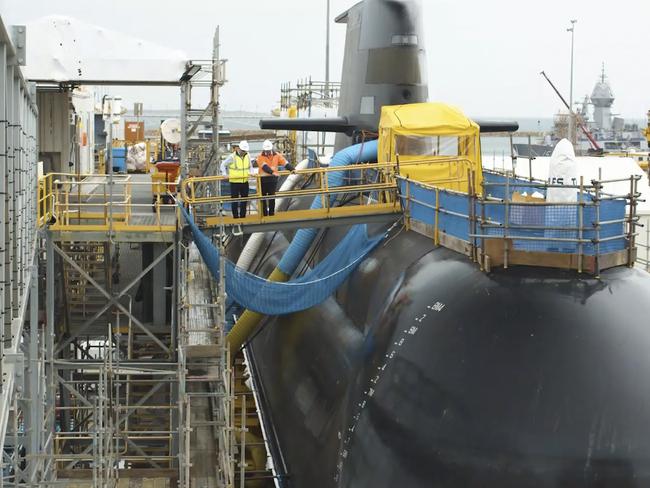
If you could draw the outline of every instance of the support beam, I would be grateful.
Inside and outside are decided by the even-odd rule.
[[[162,260],[156,259],[157,263],[153,270],[153,325],[167,324],[167,260]],[[159,256],[167,253],[161,250],[162,245],[159,243],[153,243],[154,256]]]
[[[61,385],[84,405],[87,407],[92,408],[95,406],[88,401],[85,397],[74,388],[68,384],[68,381],[56,373],[56,379]]]
[[[53,243],[52,245],[54,250],[84,278],[90,283],[108,300],[117,308],[128,317],[129,317],[134,324],[147,335],[164,351],[168,354],[170,352],[169,348],[161,341],[124,306],[114,297],[112,296],[83,269],[61,249]]]
[[[5,223],[6,209],[7,176],[8,160],[8,140],[7,136],[9,115],[7,105],[8,91],[7,46],[0,42],[0,167],[5,169],[0,175],[0,344],[4,344],[4,326],[6,322],[6,253],[6,227]],[[2,369],[1,352],[0,355],[0,377],[4,377]],[[0,391],[2,391],[2,382],[0,382]]]
[[[36,457],[41,451],[41,438],[43,426],[43,393],[41,389],[41,364],[39,356],[39,336],[38,311],[38,266],[35,262],[32,266],[32,274],[30,296],[28,345],[27,386],[26,394],[29,400],[25,419],[27,442],[27,457],[31,456],[28,466],[28,476],[30,483],[36,479],[42,460]]]
[[[56,353],[59,353],[66,347],[85,332],[90,326],[114,304],[114,301],[109,301],[90,318],[84,322],[81,326],[77,328],[76,333],[66,339],[57,346]],[[162,253],[148,266],[142,271],[114,298],[118,300],[124,296],[144,278],[152,269],[174,249],[174,246],[170,246]]]
[[[46,233],[46,315],[45,338],[46,380],[46,407],[45,430],[46,435],[50,436],[49,440],[46,444],[46,453],[52,453],[55,447],[52,441],[55,431],[55,424],[56,420],[55,409],[55,405],[56,385],[54,377],[55,372],[54,357],[55,353],[54,351],[55,329],[54,325],[55,317],[55,269],[54,262],[55,258],[54,245],[50,232]],[[50,468],[54,467],[50,464],[44,471],[43,476],[48,476]]]
[[[128,418],[138,409],[136,408],[141,406],[159,390],[165,385],[165,383],[159,382],[152,387],[150,391],[145,394],[133,407],[128,409],[126,413],[119,419],[118,426],[119,428],[119,424],[125,423]]]

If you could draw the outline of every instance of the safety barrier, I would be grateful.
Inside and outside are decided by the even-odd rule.
[[[137,180],[130,175],[81,175],[61,173],[51,173],[41,177],[38,182],[37,223],[39,227],[48,226],[51,231],[128,232],[173,232],[177,229],[178,213],[176,202],[176,193],[178,182],[155,181],[146,175]]]
[[[302,216],[307,219],[331,216],[341,213],[351,215],[370,212],[375,209],[384,211],[389,208],[399,211],[394,174],[394,165],[370,163],[353,165],[342,167],[322,167],[298,170],[294,173],[302,176],[308,183],[304,188],[278,192],[272,196],[263,196],[261,190],[263,176],[257,175],[251,176],[251,192],[248,197],[230,198],[227,176],[216,176],[188,178],[182,184],[182,200],[192,207],[198,221],[207,226],[237,224],[252,224],[268,222],[277,222]],[[278,212],[273,216],[264,216],[261,207],[264,199],[273,198],[310,199],[320,197],[323,207],[316,212],[305,210],[289,210]],[[218,208],[229,210],[230,204],[246,201],[248,209],[247,218],[239,219],[218,215]],[[327,176],[334,173],[341,173],[346,176],[355,175],[354,179],[358,180],[357,175],[362,175],[363,183],[355,184],[344,183],[344,186],[329,187]],[[279,171],[279,177],[290,175],[290,171]],[[339,206],[344,200],[346,207]]]
[[[431,236],[436,243],[470,255],[486,269],[498,265],[520,264],[577,269],[598,275],[601,269],[625,264],[632,266],[636,258],[635,236],[638,219],[636,208],[640,195],[637,191],[638,176],[622,179],[590,182],[562,188],[574,188],[576,192],[576,203],[555,203],[545,201],[547,189],[560,186],[537,181],[522,180],[503,174],[484,172],[483,195],[474,192],[462,193],[398,177],[400,196],[405,212],[407,226]],[[624,195],[615,195],[605,192],[605,185],[630,181],[630,191]],[[539,191],[543,198],[532,199],[527,194]]]
[[[461,158],[445,158],[438,161],[427,159],[398,163],[367,163],[333,167],[320,167],[294,171],[310,183],[302,189],[279,191],[271,197],[261,195],[261,181],[265,176],[253,175],[249,178],[251,191],[248,197],[230,198],[227,176],[192,177],[184,180],[181,186],[182,200],[191,207],[198,222],[207,227],[222,225],[275,223],[298,218],[306,221],[341,216],[367,215],[376,212],[386,212],[401,213],[400,201],[397,194],[397,174],[408,174],[409,167],[424,166],[449,169],[437,182],[444,185],[460,185],[464,180],[466,185],[470,162]],[[321,208],[305,210],[298,206],[278,212],[272,217],[264,216],[260,205],[265,198],[315,199],[321,198]],[[219,214],[220,209],[229,210],[230,204],[246,201],[248,208],[247,217],[238,219]],[[342,175],[342,185],[333,187],[327,183],[334,174]],[[279,177],[290,175],[290,171],[279,171]]]

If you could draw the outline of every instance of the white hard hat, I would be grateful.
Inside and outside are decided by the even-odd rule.
[[[262,149],[265,151],[269,151],[273,150],[273,143],[269,140],[265,140],[263,143]]]
[[[248,152],[250,149],[249,144],[246,140],[242,140],[239,144],[238,146],[240,149],[240,150]]]

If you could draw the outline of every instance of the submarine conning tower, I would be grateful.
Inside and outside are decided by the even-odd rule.
[[[382,106],[409,103],[425,102],[428,98],[428,90],[421,10],[421,2],[414,0],[364,0],[337,17],[335,22],[347,24],[347,31],[342,76],[342,87],[339,105],[339,115],[347,118],[350,124],[361,130],[376,132]],[[337,138],[337,147],[344,147],[351,139],[341,133]]]

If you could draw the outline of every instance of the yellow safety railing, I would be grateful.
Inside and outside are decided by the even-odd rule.
[[[168,182],[164,173],[154,173],[145,178],[117,174],[112,176],[112,193],[110,175],[49,173],[38,180],[38,225],[56,231],[130,231],[143,232],[172,231],[176,229],[179,216],[176,204],[176,191],[180,189],[183,201],[192,207],[207,226],[243,223],[248,224],[358,216],[377,214],[398,213],[402,211],[396,183],[397,175],[409,175],[409,168],[418,167],[418,172],[422,175],[422,168],[429,168],[436,184],[452,184],[467,181],[467,161],[461,158],[426,158],[407,162],[369,163],[337,167],[320,167],[295,171],[308,183],[301,188],[278,192],[274,195],[264,196],[261,191],[263,175],[252,175],[251,180],[257,183],[255,193],[243,198],[231,198],[226,177],[220,176],[196,177],[186,179],[180,185],[178,180]],[[279,211],[273,216],[263,216],[262,201],[269,198],[321,199],[321,208]],[[244,201],[249,206],[248,217],[241,219],[218,215],[214,204],[229,204]],[[330,187],[328,181],[331,174],[338,174],[343,178],[340,186]],[[289,171],[282,171],[281,176],[290,175]],[[342,199],[346,205],[339,205]]]
[[[249,181],[256,181],[256,191],[247,197],[235,198],[230,197],[227,177],[221,176],[195,177],[184,180],[181,187],[182,200],[193,207],[196,215],[200,217],[207,226],[242,224],[271,223],[286,220],[306,220],[380,213],[391,213],[402,212],[397,192],[396,175],[407,174],[410,167],[430,167],[437,183],[441,184],[458,183],[464,181],[467,186],[467,170],[469,162],[462,158],[427,158],[419,160],[412,160],[402,163],[369,163],[335,167],[321,167],[295,171],[305,179],[313,179],[312,183],[304,188],[278,192],[271,196],[264,196],[261,191],[263,175],[252,175]],[[278,211],[275,216],[264,216],[261,209],[263,200],[271,198],[283,198],[300,199],[321,197],[321,209]],[[248,208],[247,217],[238,219],[216,215],[215,205],[231,204],[246,201]],[[342,173],[343,182],[341,186],[329,187],[328,176],[334,173]],[[346,205],[331,205],[335,198],[345,196]],[[282,171],[279,176],[289,175],[289,171]]]
[[[261,183],[264,177],[258,174],[250,176],[250,181],[256,181],[256,192],[247,197],[231,198],[227,184],[228,180],[225,176],[194,177],[184,180],[181,189],[183,201],[193,207],[197,215],[205,218],[204,223],[209,226],[243,223],[248,224],[277,222],[284,220],[304,220],[370,213],[393,213],[399,210],[399,202],[396,196],[396,186],[394,178],[394,165],[388,163],[378,164],[360,164],[338,167],[321,167],[294,171],[306,180],[312,179],[313,183],[304,188],[278,192],[271,196],[262,196]],[[322,209],[278,211],[274,216],[264,216],[262,210],[262,200],[273,198],[284,198],[299,199],[321,197]],[[215,215],[214,204],[228,204],[246,201],[249,208],[248,215],[245,219],[237,219]],[[327,176],[333,173],[343,173],[343,185],[330,189]],[[336,207],[332,205],[333,198],[344,195],[351,197],[346,207]],[[289,175],[290,171],[280,171],[279,176]]]
[[[47,226],[54,231],[127,231],[140,232],[173,231],[177,228],[178,210],[176,203],[176,192],[178,181],[168,182],[157,180],[134,181],[131,175],[115,175],[111,176],[93,174],[83,175],[60,173],[51,173],[41,177],[38,182],[38,211],[37,220],[39,227]],[[134,195],[134,188],[138,194],[144,201],[136,203]]]

